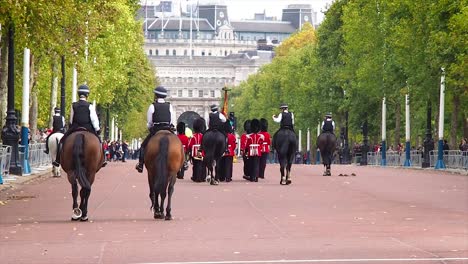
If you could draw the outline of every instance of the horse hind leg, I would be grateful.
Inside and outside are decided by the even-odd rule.
[[[331,176],[331,164],[327,164],[327,168],[326,173],[327,171],[327,176]]]
[[[281,174],[280,185],[284,185],[286,184],[285,169],[284,163],[280,162],[280,172]]]
[[[79,184],[75,183],[73,184],[72,185],[72,189],[73,207],[72,205],[73,213],[71,219],[73,221],[77,221],[81,218],[82,214],[82,212],[80,208],[78,208],[78,204],[77,200],[78,194],[78,185]]]
[[[87,217],[88,209],[88,201],[91,191],[91,189],[82,188],[80,192],[81,201],[80,206],[81,212],[82,210],[82,215],[80,219],[80,221],[88,221],[88,215]]]
[[[165,220],[171,220],[173,219],[171,213],[172,195],[174,191],[174,189],[175,181],[171,181],[169,184],[168,191],[168,201],[166,209],[166,213]]]
[[[292,183],[291,178],[291,168],[292,164],[290,163],[288,163],[286,173],[286,185],[288,185]]]

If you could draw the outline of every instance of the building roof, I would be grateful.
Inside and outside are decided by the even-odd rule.
[[[182,20],[182,31],[190,31],[190,19],[182,18],[171,17],[169,18],[160,19],[162,18],[148,19],[148,30],[161,30],[161,24],[163,20],[164,26],[164,30],[171,30],[178,31],[180,27],[180,20]],[[199,22],[199,30],[206,31],[214,31],[214,27],[205,19],[200,19],[198,23],[194,20],[192,20],[192,30],[195,31],[197,30],[197,25]]]
[[[234,29],[235,32],[269,32],[282,33],[286,33],[290,34],[295,32],[296,28],[289,22],[277,21],[231,21],[231,25]]]

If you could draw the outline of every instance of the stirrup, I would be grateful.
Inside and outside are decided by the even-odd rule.
[[[107,161],[104,161],[101,167],[105,167],[108,163]]]
[[[52,164],[53,166],[58,167],[60,166],[60,163],[56,161],[53,161]]]

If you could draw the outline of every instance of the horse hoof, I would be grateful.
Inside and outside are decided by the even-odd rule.
[[[71,221],[79,221],[80,219],[81,218],[77,218],[71,217]]]
[[[220,183],[216,180],[214,180],[210,182],[210,185],[217,185]]]
[[[288,185],[292,183],[292,181],[291,180],[287,180],[286,183],[286,185]]]
[[[77,208],[75,208],[74,210],[73,208],[72,220],[77,221],[75,220],[79,220],[82,216],[82,212],[81,209]]]
[[[205,182],[210,182],[211,181],[211,177],[209,176],[208,177],[207,176],[205,180],[207,181]]]
[[[80,219],[81,222],[87,222],[88,221],[88,217],[86,216],[82,217]]]
[[[166,221],[173,220],[172,216],[168,215],[166,215],[165,219]]]

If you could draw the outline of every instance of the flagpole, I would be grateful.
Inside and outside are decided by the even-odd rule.
[[[190,1],[190,38],[189,42],[190,48],[189,50],[190,54],[190,60],[192,60],[192,48],[193,50],[192,43],[192,37],[193,39],[192,33],[193,27],[192,29],[193,25],[192,27],[193,21],[193,7]]]

